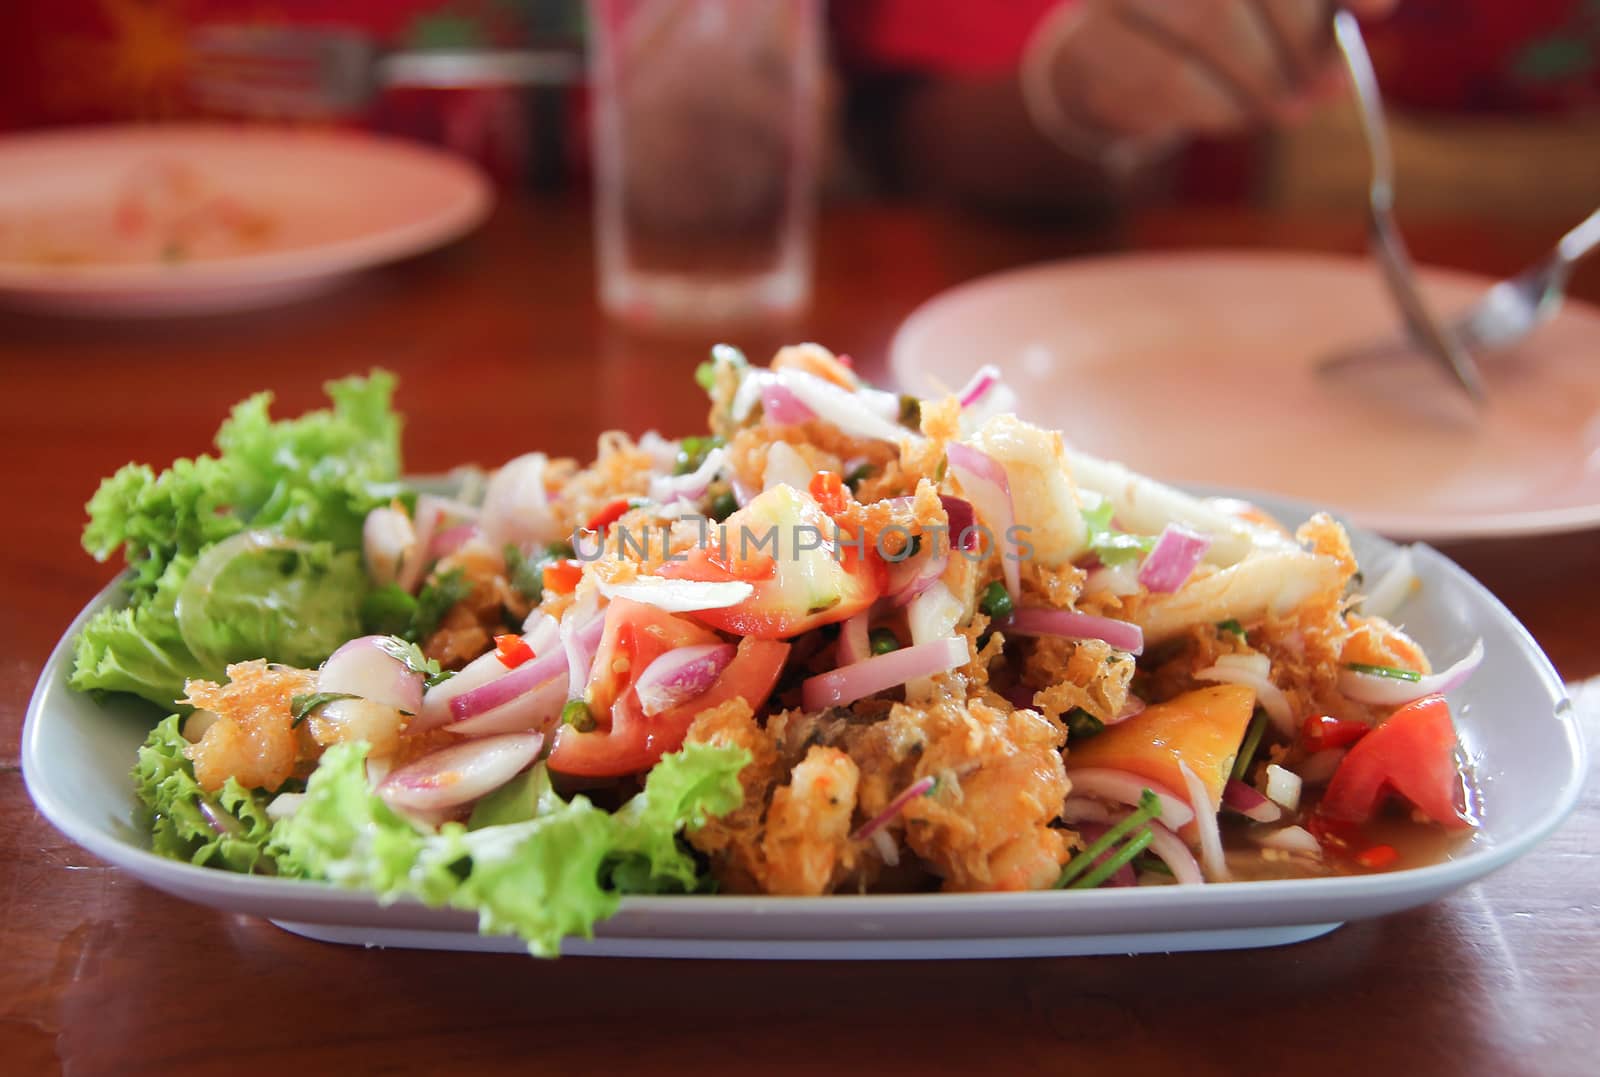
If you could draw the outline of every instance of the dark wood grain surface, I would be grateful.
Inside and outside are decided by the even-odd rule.
[[[33,811],[18,768],[18,739],[26,702],[49,651],[78,608],[115,572],[80,552],[82,506],[98,479],[131,458],[158,463],[202,451],[227,407],[256,388],[273,387],[285,414],[317,403],[323,379],[381,364],[401,374],[408,467],[425,472],[472,459],[489,465],[534,446],[584,456],[604,428],[695,429],[704,404],[689,375],[709,341],[646,339],[605,323],[593,306],[587,211],[580,204],[510,202],[472,239],[294,308],[176,323],[85,323],[0,313],[0,441],[9,487],[0,539],[0,1072],[435,1072],[447,1069],[667,1073],[986,1070],[999,1073],[1575,1074],[1600,1072],[1600,801],[1592,787],[1568,825],[1522,862],[1439,903],[1280,950],[1160,956],[892,964],[567,960],[351,949],[305,941],[262,922],[189,905],[148,888],[79,851]],[[859,206],[824,216],[816,305],[793,325],[725,334],[758,357],[783,340],[816,339],[850,352],[880,377],[893,328],[920,300],[988,270],[1098,249],[1251,246],[1359,251],[1359,219],[1270,217],[1244,211],[1160,211],[1092,236],[909,207]],[[1600,532],[1446,546],[1514,610],[1572,684],[1591,741],[1600,724]],[[1538,255],[1556,232],[1416,220],[1409,232],[1420,259],[1500,275]],[[1600,298],[1592,272],[1578,279],[1579,293]]]

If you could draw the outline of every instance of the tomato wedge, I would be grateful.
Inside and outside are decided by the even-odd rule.
[[[789,652],[789,644],[748,638],[740,642],[735,656],[714,685],[702,695],[652,717],[644,715],[631,682],[610,708],[610,728],[583,733],[571,726],[559,727],[549,759],[550,769],[564,774],[589,777],[612,777],[643,772],[659,761],[662,755],[682,747],[690,726],[699,713],[741,696],[753,708],[759,709],[774,689]]]
[[[1319,810],[1332,819],[1347,822],[1366,822],[1372,818],[1391,791],[1405,799],[1427,818],[1447,828],[1466,828],[1475,824],[1466,814],[1464,780],[1457,762],[1458,741],[1446,699],[1433,694],[1405,706],[1353,745],[1332,777]]]
[[[752,596],[735,606],[692,613],[699,622],[742,636],[770,639],[788,638],[820,626],[845,620],[866,608],[885,591],[888,573],[882,560],[870,549],[861,549],[844,535],[811,496],[783,484],[765,491],[727,519],[713,546],[661,567],[658,574],[668,578],[708,581],[739,579],[753,584]]]

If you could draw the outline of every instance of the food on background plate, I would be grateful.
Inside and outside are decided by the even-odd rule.
[[[443,491],[402,482],[390,376],[330,383],[333,409],[273,423],[264,393],[238,406],[217,435],[218,456],[179,461],[162,474],[129,464],[94,495],[84,544],[102,559],[121,546],[130,562],[127,605],[98,613],[77,640],[75,688],[137,694],[170,711],[140,751],[135,772],[156,852],[214,868],[298,876],[477,911],[482,931],[517,934],[542,955],[614,911],[623,894],[710,891],[793,895],[1186,885],[1385,870],[1417,861],[1417,840],[1473,826],[1472,791],[1445,698],[1483,656],[1477,643],[1441,671],[1388,615],[1416,584],[1403,553],[1381,580],[1364,580],[1340,524],[1317,514],[1292,534],[1249,504],[1190,496],[1081,453],[1010,413],[1011,393],[987,367],[957,394],[918,401],[863,384],[847,359],[807,344],[782,349],[764,370],[722,346],[696,375],[711,399],[708,433],[676,439],[607,433],[589,466],[532,452]]]

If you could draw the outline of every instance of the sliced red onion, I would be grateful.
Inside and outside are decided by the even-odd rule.
[[[909,803],[933,789],[937,781],[934,775],[928,775],[912,783],[904,790],[895,796],[879,814],[850,835],[851,841],[863,841],[867,840],[898,816]]]
[[[569,686],[569,698],[574,699],[582,698],[586,692],[597,650],[604,631],[605,619],[601,613],[590,614],[587,620],[582,620],[575,616],[576,611],[569,611],[562,623],[561,637],[563,650],[552,654],[563,654],[568,664]]]
[[[1149,555],[1145,558],[1138,575],[1139,582],[1151,593],[1165,594],[1179,591],[1189,579],[1211,545],[1210,538],[1177,524],[1168,524],[1162,531]]]
[[[1266,771],[1268,799],[1290,812],[1298,810],[1303,783],[1299,775],[1275,763],[1267,766]]]
[[[1304,785],[1320,785],[1328,782],[1342,761],[1348,749],[1336,748],[1321,751],[1311,754],[1300,764],[1298,772]]]
[[[415,517],[417,555],[408,559],[403,563],[397,583],[409,593],[414,593],[422,582],[428,568],[439,555],[431,553],[435,534],[449,529],[459,524],[476,522],[480,515],[480,510],[463,502],[423,493],[417,499]]]
[[[1275,822],[1282,816],[1282,809],[1249,785],[1236,779],[1230,779],[1224,787],[1223,798],[1223,805],[1239,813],[1256,822]]]
[[[1233,655],[1219,657],[1214,665],[1198,671],[1193,675],[1197,680],[1246,686],[1255,692],[1258,703],[1265,709],[1275,728],[1284,737],[1292,739],[1296,732],[1295,718],[1287,696],[1259,668],[1260,663],[1235,661],[1239,659],[1267,659],[1264,655]]]
[[[1384,573],[1367,593],[1361,603],[1361,613],[1367,616],[1389,619],[1420,586],[1420,582],[1415,572],[1411,547],[1403,547],[1393,558]]]
[[[1230,877],[1223,850],[1217,819],[1218,806],[1211,801],[1209,793],[1199,778],[1186,762],[1179,760],[1178,766],[1186,785],[1191,805],[1195,813],[1195,820],[1201,848],[1201,860],[1208,880],[1214,882],[1227,881]]]
[[[1484,655],[1483,641],[1479,637],[1465,657],[1443,671],[1422,677],[1417,682],[1345,670],[1340,673],[1338,683],[1339,690],[1351,700],[1374,706],[1402,706],[1428,695],[1449,693],[1466,681],[1482,662]]]
[[[561,538],[546,487],[548,460],[543,453],[529,453],[511,460],[498,469],[487,485],[484,504],[479,522],[494,549],[499,549],[506,545],[545,544]]]
[[[640,576],[625,583],[618,584],[596,581],[600,593],[610,599],[622,598],[632,600],[672,613],[690,612],[726,608],[743,602],[755,592],[752,584],[740,581],[698,581],[669,579],[652,576]]]
[[[980,368],[963,388],[957,394],[959,406],[965,408],[979,401],[1002,381],[998,368],[992,365],[985,365]]]
[[[649,485],[649,496],[651,500],[664,504],[680,499],[696,501],[702,498],[723,467],[726,459],[726,450],[718,446],[707,452],[701,464],[694,471],[684,475],[668,476],[652,476]]]
[[[899,607],[907,605],[941,579],[949,563],[950,549],[947,544],[930,542],[926,548],[889,566],[887,594],[892,600],[894,606]]]
[[[815,417],[815,413],[795,396],[792,391],[775,380],[764,380],[760,393],[764,420],[777,425],[792,425],[805,422]]]
[[[1144,790],[1149,789],[1156,795],[1161,805],[1160,821],[1175,830],[1193,821],[1194,813],[1186,799],[1163,785],[1128,771],[1111,768],[1088,767],[1068,768],[1067,772],[1071,785],[1073,796],[1091,796],[1115,803],[1138,807]]]
[[[568,699],[567,673],[563,667],[557,674],[531,690],[520,695],[509,702],[466,719],[455,721],[444,727],[448,732],[466,737],[477,737],[494,734],[521,732],[550,733]]]
[[[1057,636],[1076,639],[1099,639],[1118,649],[1137,656],[1143,653],[1143,632],[1137,624],[1070,611],[1039,608],[1022,608],[996,623],[994,628],[1009,635],[1036,636]]]
[[[843,706],[918,678],[946,672],[964,665],[971,658],[965,637],[954,637],[914,645],[881,655],[807,679],[802,686],[802,701],[806,711],[820,711],[832,706]]]
[[[950,470],[960,482],[963,492],[971,503],[980,522],[987,526],[997,546],[1006,588],[1014,603],[1020,602],[1020,563],[1014,531],[1015,513],[1007,475],[1002,465],[986,454],[970,446],[953,441],[946,447],[946,457]],[[952,541],[959,541],[960,535],[956,532]]]
[[[879,830],[870,835],[875,849],[887,867],[896,867],[899,863],[899,855],[897,846],[892,836],[887,831]]]
[[[385,647],[394,645],[389,638],[374,635],[361,637],[344,644],[327,659],[318,673],[317,687],[319,692],[350,694],[415,716],[421,712],[423,700],[423,675],[410,670],[407,664],[395,658]]]
[[[475,524],[461,523],[437,532],[432,536],[427,549],[427,559],[435,561],[456,552],[478,534],[478,529]]]
[[[1152,836],[1148,851],[1164,862],[1172,872],[1177,883],[1181,885],[1202,885],[1205,881],[1200,867],[1186,845],[1177,835],[1157,821],[1152,821],[1149,825]]]
[[[363,523],[363,555],[369,578],[378,587],[396,581],[407,562],[417,557],[418,549],[415,530],[409,517],[401,510],[385,506],[369,511]]]
[[[1108,806],[1100,801],[1085,797],[1071,796],[1066,799],[1059,817],[1065,822],[1071,824],[1082,822],[1109,823],[1112,817],[1112,811]]]
[[[732,660],[736,650],[733,644],[686,645],[663,653],[650,663],[638,677],[634,684],[644,715],[654,716],[702,695],[712,687]]]
[[[819,418],[851,436],[897,442],[918,437],[894,420],[879,413],[858,394],[844,389],[816,376],[794,368],[786,368],[773,374],[779,384],[788,390]]]
[[[541,734],[502,734],[456,745],[434,752],[390,773],[378,788],[378,794],[389,804],[406,809],[425,812],[445,810],[471,802],[505,784],[538,759],[544,740]]]
[[[420,714],[408,724],[408,734],[440,727],[453,721],[450,705],[455,698],[506,675],[507,667],[500,661],[497,653],[492,650],[475,659],[452,677],[425,690]]]
[[[1302,854],[1320,858],[1322,851],[1320,844],[1314,835],[1301,826],[1288,826],[1270,831],[1251,833],[1251,840],[1264,847]]]
[[[977,518],[972,504],[967,500],[949,495],[940,495],[940,502],[947,516],[948,525],[947,546],[966,551],[975,550],[981,537],[976,527]]]
[[[796,491],[806,491],[814,473],[804,458],[791,446],[785,442],[774,442],[769,446],[764,465],[763,476],[763,491],[785,484]]]
[[[849,666],[871,657],[869,627],[869,611],[863,611],[842,622],[837,647],[837,667]]]
[[[507,705],[520,696],[535,689],[559,674],[567,666],[567,656],[558,650],[530,660],[479,686],[454,696],[447,704],[453,721],[470,719]]]

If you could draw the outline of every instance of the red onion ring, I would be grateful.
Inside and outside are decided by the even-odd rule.
[[[1252,787],[1241,781],[1231,778],[1225,785],[1222,799],[1223,805],[1257,822],[1273,822],[1281,818],[1282,809]]]
[[[994,624],[995,629],[1011,635],[1036,636],[1056,636],[1079,639],[1099,639],[1120,650],[1136,655],[1143,653],[1143,632],[1137,624],[1070,611],[1040,608],[1022,608]]]
[[[946,448],[946,457],[950,470],[959,481],[978,518],[990,525],[1000,559],[1006,588],[1014,603],[1020,601],[1020,563],[1014,533],[1015,511],[1005,469],[990,456],[970,446],[953,441]]]
[[[1179,591],[1196,569],[1212,542],[1210,538],[1177,524],[1168,524],[1162,531],[1149,555],[1145,559],[1138,573],[1138,580],[1149,592],[1164,594]]]
[[[802,702],[806,711],[820,711],[832,706],[843,706],[918,678],[946,672],[964,665],[971,658],[965,637],[953,637],[910,646],[806,679],[802,685]]]
[[[633,684],[645,716],[654,716],[702,695],[711,688],[736,654],[734,645],[724,643],[684,646],[662,653],[644,669]]]

